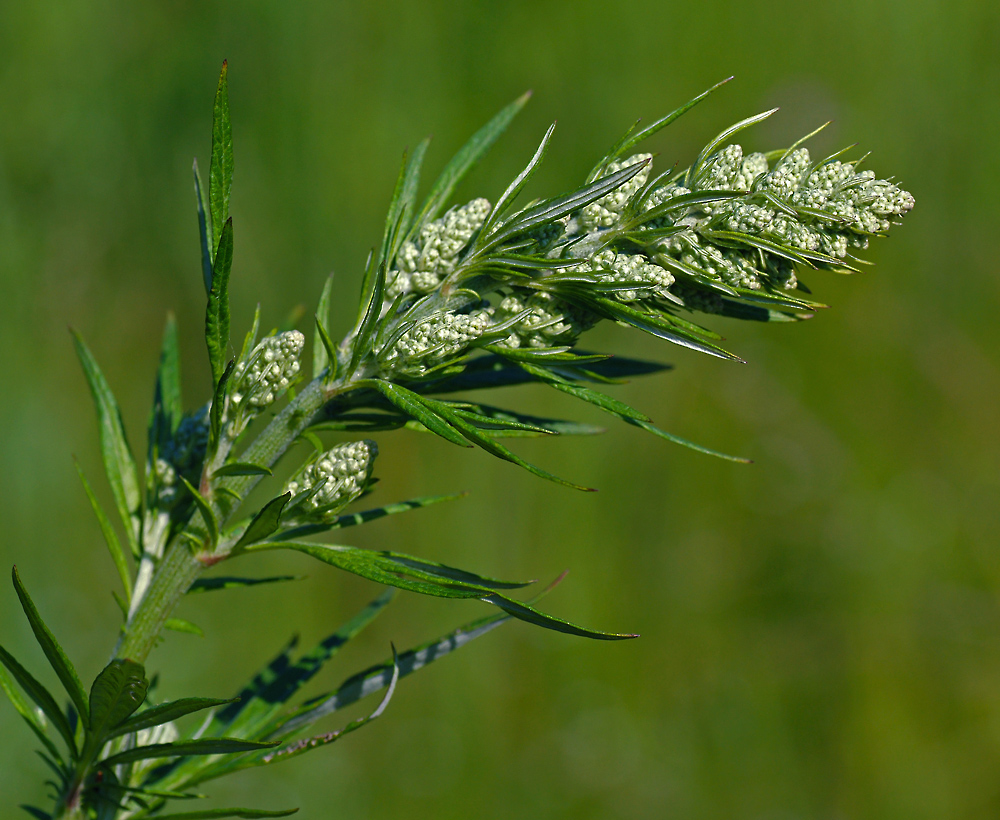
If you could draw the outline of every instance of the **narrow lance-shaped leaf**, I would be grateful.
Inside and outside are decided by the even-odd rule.
[[[15,565],[12,570],[12,581],[23,609],[37,641],[66,690],[83,721],[85,726],[89,725],[89,709],[87,696],[75,669],[56,639],[44,622],[23,584]]]
[[[0,660],[23,690],[39,708],[62,736],[71,754],[75,759],[77,752],[74,733],[62,711],[49,691],[40,683],[11,655],[0,645]]]
[[[433,186],[411,229],[410,235],[426,222],[437,217],[446,206],[456,186],[479,160],[486,154],[531,96],[531,92],[527,92],[504,108],[492,119],[471,137],[447,165]]]
[[[202,495],[183,476],[179,476],[180,480],[188,490],[192,497],[201,515],[202,520],[207,527],[208,545],[211,549],[217,544],[219,536],[218,519],[212,508]]]
[[[156,455],[167,444],[178,426],[183,414],[181,387],[179,345],[176,320],[172,314],[168,314],[163,336],[152,409],[150,414],[148,435],[149,447],[149,462],[151,466]]]
[[[379,261],[389,264],[393,261],[400,246],[408,233],[414,217],[415,203],[422,165],[430,140],[426,138],[417,145],[411,155],[404,154],[399,174],[387,214],[381,254]]]
[[[127,659],[114,659],[99,673],[90,691],[90,720],[87,747],[90,753],[96,753],[106,740],[112,736],[112,730],[124,721],[137,710],[145,698],[148,685],[143,665]]]
[[[200,177],[197,161],[195,158],[193,165],[193,170],[199,231],[199,237],[204,287],[207,295],[211,290],[215,244],[213,238],[214,234],[211,223],[211,217],[204,187]]]
[[[96,517],[103,535],[113,562],[121,580],[126,594],[127,601],[131,601],[132,591],[131,576],[125,555],[114,529],[100,505],[78,462],[74,459],[74,464]]]
[[[316,316],[316,334],[313,345],[313,378],[317,377],[329,365],[333,365],[332,369],[336,369],[336,354],[327,329],[331,307],[333,287],[333,276],[331,273],[325,281],[317,307]]]
[[[45,723],[29,705],[18,688],[14,685],[14,681],[9,675],[4,664],[0,664],[0,687],[34,734],[56,761],[63,762],[63,757],[47,733]],[[0,660],[3,660],[2,648],[0,648]]]
[[[236,476],[273,476],[272,470],[267,467],[247,462],[233,461],[225,464],[212,473],[212,478]]]
[[[454,444],[465,447],[472,446],[463,435],[443,418],[429,408],[419,395],[408,389],[384,380],[377,380],[370,385],[382,394],[391,403],[402,412],[420,422],[429,430]]]
[[[228,70],[227,61],[224,61],[221,70],[214,105],[209,197],[213,232],[213,250],[219,248],[224,224],[229,218],[229,203],[233,174],[233,143],[229,107],[227,74]],[[213,284],[217,266],[213,264]]]
[[[155,744],[133,748],[110,756],[100,761],[99,765],[104,768],[147,759],[193,755],[235,754],[277,746],[277,742],[261,742],[230,738],[209,738],[172,743]]]
[[[236,551],[249,545],[262,540],[274,533],[279,528],[282,513],[291,497],[291,493],[287,492],[271,500],[258,512],[234,546],[232,550]]]
[[[206,340],[214,385],[218,383],[222,376],[227,358],[230,338],[230,312],[228,290],[228,285],[233,259],[233,232],[231,219],[227,219],[221,231],[213,271],[212,286],[208,296],[205,325]]]
[[[185,698],[159,705],[135,714],[119,725],[109,734],[108,738],[119,736],[173,721],[192,713],[222,705],[232,703],[234,699],[192,698]]]
[[[554,122],[547,130],[534,154],[526,167],[508,187],[493,207],[481,229],[481,236],[488,236],[492,228],[501,218],[533,175],[543,159],[555,127]]]
[[[228,576],[222,576],[210,578],[202,578],[196,579],[186,593],[191,594],[212,591],[240,588],[273,583],[301,580],[304,576],[283,575],[258,578],[248,578]]]
[[[167,618],[164,622],[164,628],[170,630],[183,633],[195,635],[199,637],[204,637],[204,630],[197,625],[189,621],[178,618]]]
[[[133,554],[139,554],[139,535],[141,531],[141,487],[135,463],[128,444],[119,408],[105,378],[93,356],[79,335],[73,331],[75,347],[83,367],[96,406],[102,460],[119,512]]]
[[[156,815],[157,820],[213,820],[217,818],[271,818],[288,816],[298,812],[297,808],[293,809],[273,811],[243,808],[221,808],[188,812],[161,814]]]

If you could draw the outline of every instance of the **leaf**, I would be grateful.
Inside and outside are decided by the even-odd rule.
[[[39,740],[56,760],[62,762],[62,756],[53,742],[48,737],[45,723],[29,705],[18,688],[14,687],[14,682],[7,673],[4,665],[0,665],[0,686],[16,710]]]
[[[363,355],[368,353],[369,343],[374,333],[385,294],[386,270],[384,261],[378,266],[373,281],[366,310],[359,324],[351,344],[352,354],[348,370],[352,374],[357,368]]]
[[[122,732],[111,732],[133,714],[144,701],[149,684],[143,665],[127,659],[114,659],[99,673],[92,686],[89,699],[90,713],[90,725],[88,729],[88,746],[94,754],[108,738]]]
[[[219,533],[219,526],[217,517],[209,504],[193,485],[182,476],[177,476],[188,490],[192,497],[200,513],[202,518],[208,529],[208,536],[209,542],[207,546],[211,549],[218,543]]]
[[[547,130],[538,148],[526,167],[513,181],[493,207],[481,228],[481,236],[488,236],[493,227],[504,214],[533,175],[544,157],[547,147],[555,128],[555,122]]]
[[[592,171],[588,179],[595,179],[607,164],[624,155],[637,145],[677,119],[717,89],[733,78],[729,77],[717,83],[687,103],[641,130],[636,131],[634,125]]]
[[[233,552],[266,538],[272,534],[279,528],[282,513],[291,497],[291,492],[286,493],[271,500],[258,512],[242,535],[233,547]]]
[[[36,639],[70,697],[85,726],[89,725],[89,712],[87,696],[74,667],[42,619],[21,581],[15,565],[12,570],[12,581],[19,599]]]
[[[292,540],[310,535],[367,523],[387,516],[425,507],[442,502],[456,500],[465,497],[466,493],[422,497],[359,512],[339,515],[331,522],[304,525],[287,530],[270,539],[274,542],[285,540]]]
[[[298,809],[271,811],[241,808],[230,808],[228,809],[213,809],[197,811],[156,815],[157,820],[208,820],[212,818],[267,818],[282,817],[297,813]]]
[[[11,655],[0,645],[0,661],[9,671],[15,680],[62,736],[73,758],[77,756],[76,742],[74,733],[62,711],[49,691],[40,683]],[[8,687],[4,686],[5,692]]]
[[[684,187],[691,188],[695,187],[694,183],[707,161],[726,140],[740,131],[763,120],[768,118],[779,109],[775,108],[745,119],[729,127],[718,135],[702,149],[695,161],[686,172]]]
[[[194,623],[180,618],[167,618],[164,622],[164,628],[170,630],[189,634],[193,634],[199,637],[204,637],[204,631]]]
[[[179,425],[183,412],[180,375],[179,346],[176,320],[172,314],[168,314],[163,337],[148,433],[150,464],[154,461],[155,453],[161,451],[168,443]]]
[[[498,593],[493,593],[480,599],[495,605],[514,617],[551,630],[581,637],[603,640],[620,640],[640,637],[633,633],[612,633],[592,630],[578,626],[569,622],[540,612],[529,605],[504,596]]]
[[[527,363],[520,364],[529,373],[550,386],[584,401],[592,404],[607,412],[620,418],[632,418],[637,420],[648,421],[648,416],[636,410],[625,403],[590,388],[577,384],[572,383],[549,370]]]
[[[437,217],[446,206],[456,186],[489,150],[530,98],[532,92],[527,92],[504,108],[470,138],[446,166],[432,188],[413,224],[410,235],[427,222]]]
[[[138,542],[141,529],[141,486],[133,457],[128,444],[119,408],[115,399],[96,361],[80,336],[73,330],[74,344],[94,399],[97,415],[101,453],[105,469],[133,554],[138,555],[140,551]]]
[[[335,347],[330,339],[327,327],[331,307],[333,284],[333,277],[331,273],[326,280],[319,301],[315,317],[316,327],[316,334],[313,345],[313,378],[317,378],[324,369],[332,364],[330,377],[335,379],[337,358]]]
[[[108,735],[109,738],[131,733],[173,721],[198,711],[234,702],[234,699],[192,698],[185,698],[158,705],[133,715],[127,720],[116,727],[112,733]]]
[[[51,815],[36,807],[24,804],[20,804],[19,807],[37,820],[52,820],[52,815]]]
[[[277,746],[278,742],[265,742],[251,741],[233,738],[208,738],[204,739],[179,741],[174,743],[153,744],[134,748],[112,755],[100,761],[99,766],[105,768],[147,759],[196,755],[235,754]]]
[[[74,457],[74,464],[96,517],[105,540],[113,562],[122,582],[126,595],[127,600],[131,601],[132,589],[130,572],[125,555],[114,529],[100,505],[90,485],[87,481],[79,464]]]
[[[222,376],[227,357],[230,338],[230,312],[228,290],[228,285],[233,259],[233,238],[232,219],[227,219],[221,231],[213,269],[212,287],[208,295],[205,324],[205,333],[213,379],[213,385],[217,385]]]
[[[188,594],[246,587],[279,582],[301,580],[303,576],[284,575],[259,578],[251,578],[224,576],[209,578],[200,578],[195,580],[187,591]]]
[[[456,412],[443,402],[424,398],[422,399],[431,410],[441,416],[451,425],[459,430],[463,436],[491,454],[525,469],[535,475],[565,486],[584,491],[593,491],[592,489],[574,483],[543,470],[521,458],[464,419]]]
[[[223,61],[215,98],[213,114],[212,149],[209,180],[209,200],[213,232],[212,249],[219,248],[221,243],[222,227],[229,219],[229,203],[233,174],[233,150],[232,131],[229,108],[227,75],[228,71],[227,61]],[[218,251],[215,251],[212,284],[214,288],[218,267]]]
[[[702,446],[662,430],[658,428],[649,422],[636,419],[624,418],[623,420],[667,440],[698,452],[733,462],[750,464],[752,460],[746,458],[734,456]]]
[[[417,420],[429,430],[454,444],[465,447],[471,446],[454,426],[428,407],[421,396],[408,389],[384,380],[374,380],[370,386],[379,391],[386,399],[405,414]]]
[[[272,470],[265,466],[244,462],[235,461],[225,464],[212,473],[212,478],[232,476],[273,476]]]
[[[414,204],[419,183],[420,171],[430,140],[425,137],[417,146],[409,157],[405,153],[387,214],[381,255],[379,261],[390,265],[395,257],[412,224],[415,208]]]
[[[213,240],[213,230],[210,224],[210,212],[206,201],[204,188],[200,176],[196,158],[193,164],[193,170],[197,209],[203,277],[206,293],[210,293],[212,283],[213,261],[215,244]]]
[[[226,407],[229,381],[235,368],[236,359],[230,359],[214,388],[212,400],[209,409],[209,439],[207,449],[207,454],[213,454],[217,451],[217,447],[222,435],[222,428]],[[211,456],[205,456],[207,460]]]

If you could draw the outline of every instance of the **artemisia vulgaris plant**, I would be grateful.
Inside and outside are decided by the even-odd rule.
[[[0,685],[41,744],[52,807],[23,807],[35,818],[277,817],[293,812],[237,808],[174,812],[204,782],[245,768],[274,765],[331,743],[381,714],[398,680],[512,618],[569,634],[608,640],[634,637],[585,629],[549,615],[513,595],[524,584],[491,578],[415,556],[343,545],[348,528],[448,499],[431,496],[353,512],[346,508],[371,493],[378,447],[367,435],[402,427],[433,433],[455,446],[476,447],[550,481],[577,486],[521,459],[505,442],[511,437],[589,434],[596,428],[463,398],[465,391],[541,382],[659,437],[688,444],[654,426],[646,415],[604,392],[604,385],[662,370],[663,366],[579,348],[584,332],[609,320],[712,356],[736,359],[700,321],[713,315],[770,322],[794,322],[819,308],[798,276],[808,270],[852,271],[859,252],[913,206],[912,195],[840,155],[815,160],[802,146],[746,155],[733,137],[774,112],[749,117],[716,136],[684,170],[654,171],[653,157],[635,148],[708,95],[709,91],[646,127],[633,126],[594,166],[582,185],[562,195],[516,204],[551,143],[551,127],[525,168],[494,201],[451,202],[457,184],[487,152],[528,99],[526,94],[503,109],[462,147],[422,198],[417,196],[427,140],[404,157],[381,239],[367,260],[356,321],[338,343],[329,324],[331,281],[319,297],[310,354],[299,329],[260,335],[260,309],[241,344],[231,341],[229,295],[235,231],[228,210],[234,168],[225,65],[215,98],[211,163],[207,187],[194,169],[202,273],[207,294],[205,333],[212,377],[208,402],[185,411],[180,390],[177,328],[167,320],[142,467],[128,441],[112,391],[83,340],[74,339],[96,405],[101,453],[121,526],[114,525],[80,475],[121,580],[122,625],[109,663],[87,689],[33,603],[15,567],[13,584],[33,631],[69,697],[51,693],[11,655],[0,648]],[[289,579],[205,575],[206,569],[239,556],[273,550],[297,551],[390,588],[327,639],[295,658],[288,649],[227,701],[199,696],[161,703],[149,694],[145,659],[166,629],[196,629],[173,614],[186,595]],[[492,605],[494,613],[347,679],[337,690],[300,704],[297,690],[389,603],[393,588],[444,598],[475,598]],[[314,724],[347,705],[383,689],[384,697],[368,717],[317,734]],[[313,451],[283,485],[271,477],[276,463],[300,441]],[[258,508],[246,500],[260,484],[271,498]]]

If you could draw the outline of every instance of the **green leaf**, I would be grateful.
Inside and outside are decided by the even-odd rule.
[[[637,420],[648,421],[648,416],[636,410],[625,403],[590,388],[578,384],[574,384],[549,370],[527,363],[521,363],[521,367],[541,381],[552,387],[598,407],[606,412],[621,418],[632,418]]]
[[[362,357],[369,352],[369,345],[377,324],[385,293],[386,271],[385,262],[378,265],[373,281],[366,309],[352,341],[352,354],[348,370],[351,374],[357,369]]]
[[[24,804],[20,804],[19,807],[37,820],[53,820],[52,815],[51,815],[36,807]]]
[[[526,604],[496,593],[481,597],[483,601],[494,604],[515,618],[555,631],[576,636],[602,640],[620,640],[640,637],[633,633],[611,633],[583,628],[572,623],[541,612]]]
[[[707,161],[725,141],[740,131],[763,120],[768,118],[779,109],[775,108],[745,119],[727,128],[706,145],[699,154],[695,161],[686,172],[684,186],[688,188],[695,188],[694,183]]]
[[[493,227],[503,216],[521,191],[534,174],[543,159],[556,124],[552,123],[547,130],[533,156],[523,171],[517,176],[493,207],[481,228],[481,236],[488,236]]]
[[[266,538],[272,534],[279,528],[282,513],[291,497],[291,492],[286,493],[271,500],[258,512],[234,546],[233,551],[237,551]]]
[[[633,126],[592,171],[587,180],[595,179],[607,164],[626,154],[637,145],[677,119],[717,89],[733,78],[729,77],[712,86],[684,105],[640,130]]]
[[[157,455],[169,442],[177,428],[183,415],[177,323],[173,315],[168,313],[162,344],[152,409],[150,415],[148,435],[149,448],[148,463],[153,464]]]
[[[251,578],[224,576],[196,579],[188,590],[187,594],[229,589],[240,588],[272,583],[301,580],[303,576],[284,575],[259,578]]]
[[[94,754],[108,738],[122,732],[111,732],[131,716],[144,701],[148,685],[143,665],[127,659],[114,659],[99,673],[92,686],[89,699],[90,713],[90,724],[88,730],[88,746]]]
[[[672,442],[704,454],[710,455],[721,459],[739,463],[753,463],[750,459],[734,456],[702,446],[662,430],[649,422],[631,418],[622,418],[625,422],[641,428],[658,436]]]
[[[54,743],[49,739],[46,729],[46,724],[28,704],[19,689],[15,687],[14,682],[8,674],[4,666],[0,664],[0,686],[16,710],[39,740],[47,749],[54,759],[62,763],[63,759]]]
[[[212,473],[212,478],[226,477],[231,476],[273,476],[273,471],[265,466],[244,462],[235,461],[225,464]]]
[[[100,505],[90,485],[86,479],[79,464],[74,457],[74,464],[96,517],[105,540],[113,562],[122,582],[126,595],[127,600],[131,602],[132,589],[130,572],[125,555],[114,529]]]
[[[429,430],[454,444],[465,447],[471,446],[462,434],[437,413],[430,409],[420,395],[408,389],[384,380],[377,380],[372,382],[371,386],[378,391],[392,404],[402,412],[420,422]]]
[[[489,150],[530,98],[532,92],[527,92],[504,108],[470,138],[468,142],[459,150],[445,168],[433,186],[410,231],[410,236],[427,222],[437,217],[447,205],[456,186]]]
[[[158,705],[133,715],[127,720],[116,727],[108,737],[114,737],[134,732],[173,721],[195,712],[222,705],[233,703],[235,699],[191,698],[185,698]]]
[[[330,381],[336,377],[337,362],[336,349],[330,338],[327,327],[331,308],[333,285],[333,277],[331,273],[327,278],[320,297],[315,318],[316,324],[316,334],[313,345],[313,378],[317,378],[324,369],[331,365]]]
[[[424,138],[409,157],[404,153],[400,170],[387,214],[381,255],[378,261],[391,265],[413,222],[416,195],[419,184],[421,167],[430,142],[430,138]]]
[[[228,68],[225,60],[221,70],[214,103],[212,141],[212,150],[209,185],[209,201],[211,213],[213,233],[212,249],[220,248],[223,226],[229,219],[229,203],[233,174],[233,146],[229,107],[227,74]],[[218,265],[214,263],[212,284],[214,288]],[[214,257],[217,264],[218,250]]]
[[[594,490],[561,478],[539,468],[516,455],[504,446],[463,418],[451,408],[443,402],[423,397],[422,399],[430,409],[445,419],[449,424],[458,429],[465,438],[495,456],[519,466],[537,476],[565,486],[584,491]]]
[[[51,632],[45,624],[22,583],[15,565],[12,570],[12,581],[24,612],[39,644],[70,697],[85,726],[89,725],[89,713],[87,696],[74,667]]]
[[[204,522],[208,529],[209,548],[214,548],[218,541],[219,535],[219,527],[218,520],[215,513],[210,505],[194,486],[189,483],[183,476],[178,476],[180,480],[188,490],[194,500]]]
[[[196,755],[237,754],[262,749],[271,748],[279,744],[275,742],[266,742],[250,741],[233,738],[208,738],[206,739],[190,740],[136,747],[113,755],[100,761],[99,766],[105,768],[147,759]]]
[[[128,444],[119,408],[112,392],[96,361],[80,336],[74,331],[74,344],[94,399],[97,415],[101,453],[105,469],[133,554],[139,555],[139,538],[141,531],[141,485],[134,460]]]
[[[207,295],[211,291],[214,253],[213,230],[210,224],[210,212],[206,201],[204,188],[200,176],[196,158],[193,164],[193,170],[197,209],[200,245],[204,284]]]
[[[241,808],[230,808],[228,809],[212,809],[198,811],[155,815],[157,820],[208,820],[212,818],[267,818],[282,817],[297,813],[298,809],[271,811]]]
[[[230,359],[215,387],[209,411],[209,439],[206,460],[210,459],[212,454],[216,452],[222,433],[222,428],[226,407],[229,382],[236,365],[236,359]]]
[[[442,502],[456,500],[465,497],[466,493],[423,497],[394,503],[380,507],[359,512],[339,515],[331,522],[304,525],[287,530],[274,537],[271,541],[293,540],[311,535],[363,524],[391,515],[409,511]]]
[[[205,324],[206,340],[213,379],[213,385],[217,385],[222,376],[227,357],[230,338],[230,314],[228,286],[233,260],[233,238],[232,219],[227,219],[222,229],[213,268],[212,286],[208,296]]]
[[[0,645],[0,660],[23,690],[39,708],[62,736],[73,758],[77,755],[76,741],[74,733],[62,711],[49,691],[40,683],[11,655]]]
[[[199,637],[204,637],[204,631],[197,625],[189,621],[178,618],[169,618],[164,621],[164,628],[170,630],[189,634],[193,634]]]

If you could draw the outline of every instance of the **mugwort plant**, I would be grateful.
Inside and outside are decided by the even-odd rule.
[[[840,154],[816,160],[801,143],[766,153],[746,153],[732,138],[775,112],[769,111],[738,122],[707,143],[688,168],[659,170],[637,146],[703,100],[714,88],[645,127],[635,125],[597,161],[583,183],[567,193],[517,204],[553,139],[552,126],[523,170],[496,199],[453,204],[455,187],[495,142],[529,98],[525,95],[503,109],[462,147],[422,198],[418,194],[427,139],[403,159],[381,239],[368,258],[355,322],[338,342],[330,325],[331,279],[319,297],[309,355],[303,331],[261,333],[260,308],[240,345],[231,340],[229,294],[235,235],[229,206],[234,161],[225,63],[215,99],[208,186],[194,170],[200,252],[207,303],[204,326],[212,379],[202,406],[186,410],[181,397],[177,326],[167,319],[143,462],[129,444],[113,393],[82,338],[73,338],[95,402],[101,454],[120,522],[115,526],[80,473],[120,580],[122,623],[110,662],[86,688],[13,568],[13,585],[35,636],[69,697],[65,705],[1,647],[0,686],[42,746],[41,758],[50,770],[50,809],[23,806],[34,818],[151,818],[276,817],[293,813],[243,808],[173,811],[200,784],[249,767],[271,766],[329,744],[382,714],[398,680],[513,618],[572,635],[613,641],[635,636],[594,631],[554,617],[514,595],[523,583],[500,580],[407,554],[351,547],[340,542],[342,530],[449,499],[429,496],[358,511],[347,509],[373,491],[378,432],[403,427],[432,433],[455,445],[479,448],[545,479],[583,489],[522,459],[506,443],[509,438],[593,433],[591,425],[539,416],[462,397],[466,391],[538,383],[570,395],[653,435],[703,450],[654,426],[646,415],[599,389],[622,379],[664,370],[663,366],[579,347],[586,331],[607,320],[716,357],[736,359],[700,321],[713,315],[766,322],[797,322],[820,308],[798,277],[807,270],[853,271],[860,252],[914,206],[912,195]],[[151,693],[145,662],[164,629],[196,630],[174,614],[187,595],[290,579],[204,575],[207,569],[241,555],[290,549],[390,588],[314,649],[267,665],[230,700],[194,696],[161,703]],[[357,674],[324,696],[299,703],[297,693],[337,651],[386,607],[395,589],[452,599],[478,599],[493,606],[493,614]],[[313,725],[349,704],[384,689],[382,701],[367,717],[318,734]],[[282,486],[272,475],[275,465],[300,441],[313,451]],[[261,507],[247,501],[258,485],[269,494]]]

